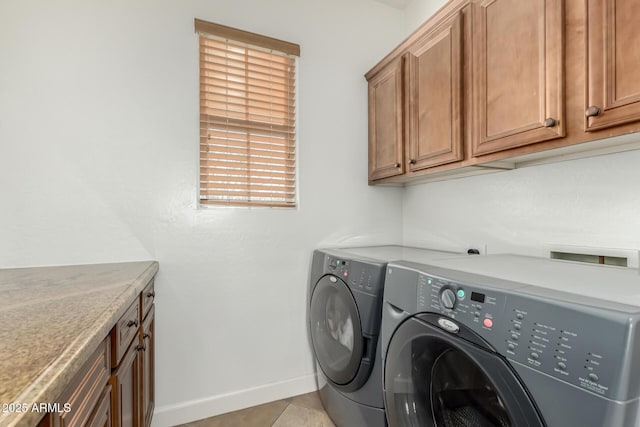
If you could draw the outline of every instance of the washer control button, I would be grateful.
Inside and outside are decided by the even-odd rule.
[[[513,344],[508,344],[507,347],[509,350],[513,350],[515,349],[515,345]]]
[[[514,333],[514,334],[511,335],[511,338],[515,341],[519,339],[519,336],[518,335]]]
[[[594,382],[597,382],[599,379],[598,375],[594,373],[589,373],[588,376],[589,379]]]
[[[488,328],[491,328],[493,326],[493,322],[492,319],[488,318],[485,318],[483,321],[483,325]]]
[[[517,313],[516,317],[521,320],[525,317],[524,316],[522,313]]]
[[[519,330],[521,330],[522,327],[521,324],[517,323],[514,323],[514,329]]]
[[[536,360],[540,359],[539,358],[539,357],[538,353],[532,352],[530,355],[531,359]]]
[[[444,329],[448,332],[453,333],[458,333],[460,329],[458,325],[452,321],[448,319],[444,318],[439,318],[438,320],[438,324]]]
[[[474,315],[476,318],[480,317],[480,313],[476,311],[475,313],[474,311]]]
[[[558,362],[557,365],[560,370],[565,370],[567,367],[567,365],[563,362]]]

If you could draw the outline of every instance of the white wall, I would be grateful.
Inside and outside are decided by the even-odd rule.
[[[536,256],[549,256],[548,249],[565,245],[583,248],[627,249],[637,251],[640,247],[640,218],[638,211],[640,196],[638,189],[640,182],[640,151],[628,152],[526,168],[505,172],[413,186],[406,188],[404,200],[404,243],[418,245],[422,242],[434,243],[461,251],[470,247],[487,248],[488,253],[512,252]],[[638,265],[635,256],[629,262]]]
[[[0,3],[0,203],[0,267],[155,259],[161,263],[157,282],[157,392],[155,425],[169,425],[309,390],[313,365],[305,327],[308,264],[313,247],[400,242],[402,238],[402,189],[367,186],[367,94],[363,74],[398,43],[403,35],[402,12],[367,0],[270,0],[198,1],[160,0],[56,0],[6,0]],[[303,51],[299,64],[299,209],[195,209],[198,154],[197,39],[193,31],[194,16],[299,43]]]
[[[567,245],[582,248],[612,249],[630,257],[640,248],[640,194],[638,190],[640,183],[640,152],[628,152],[612,155],[564,162],[487,175],[471,177],[407,187],[403,199],[403,242],[408,245],[432,245],[458,250],[477,247],[490,253],[513,252],[537,256],[548,256],[549,248]],[[413,31],[445,2],[441,0],[415,0],[406,7],[405,30],[407,34]],[[631,257],[630,262],[637,266],[638,260]]]
[[[414,0],[409,2],[404,11],[404,21],[405,37],[409,35],[423,23],[447,2],[447,0]]]

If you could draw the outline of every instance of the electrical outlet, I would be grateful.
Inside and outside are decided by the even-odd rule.
[[[467,253],[472,250],[477,250],[479,255],[487,255],[488,253],[488,245],[485,243],[481,243],[479,244],[470,244],[467,248]]]

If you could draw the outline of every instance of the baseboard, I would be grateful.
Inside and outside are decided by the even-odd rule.
[[[168,427],[186,423],[213,416],[277,400],[311,392],[317,390],[316,376],[314,374],[306,376],[235,392],[192,401],[185,402],[175,405],[156,407],[152,421],[152,427]]]

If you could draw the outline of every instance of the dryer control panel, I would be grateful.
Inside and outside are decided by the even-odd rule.
[[[382,291],[384,280],[384,266],[375,264],[365,263],[350,259],[326,255],[325,262],[325,271],[341,278],[352,289],[375,295]]]
[[[521,290],[495,289],[427,274],[419,274],[417,290],[418,312],[432,312],[439,313],[471,329],[492,345],[495,351],[510,360],[602,396],[618,400],[626,400],[630,398],[629,372],[624,365],[631,346],[640,344],[632,342],[631,333],[635,333],[633,323],[639,322],[626,313],[578,305],[572,302],[552,299],[536,295],[525,295]]]

